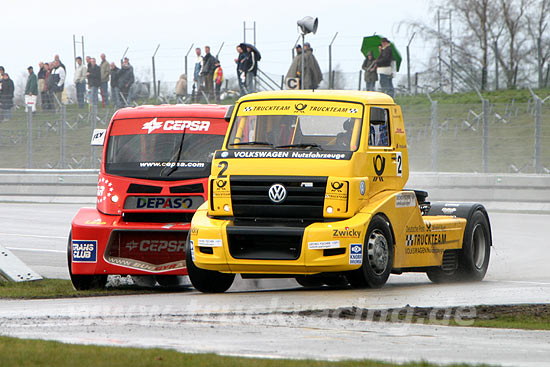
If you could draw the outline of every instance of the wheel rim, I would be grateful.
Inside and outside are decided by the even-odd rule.
[[[383,274],[387,267],[388,261],[388,245],[387,240],[381,230],[375,229],[370,235],[368,240],[367,247],[367,252],[369,265],[376,275],[380,275]]]
[[[475,266],[478,270],[482,270],[485,260],[487,243],[486,242],[485,233],[482,224],[477,224],[474,228],[472,235],[473,260]]]

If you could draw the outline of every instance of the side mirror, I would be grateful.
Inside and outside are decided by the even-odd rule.
[[[94,129],[92,136],[91,142],[91,146],[103,146],[104,144],[106,133],[106,129]]]
[[[231,117],[233,113],[235,106],[236,105],[230,105],[226,112],[225,116],[224,117],[225,121],[228,122],[231,120]]]

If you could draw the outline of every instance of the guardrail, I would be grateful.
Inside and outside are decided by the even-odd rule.
[[[539,212],[550,213],[550,175],[520,174],[484,174],[412,172],[406,188],[429,191],[428,201],[472,201],[484,203],[489,210],[502,211]],[[69,169],[57,170],[0,169],[0,202],[72,203],[91,204],[95,203],[98,170],[84,169],[77,170]]]

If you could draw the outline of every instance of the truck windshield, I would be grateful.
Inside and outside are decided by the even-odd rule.
[[[319,111],[327,106],[316,106],[311,100],[306,104],[298,104],[294,101],[282,101],[277,107],[290,112],[286,114],[271,114],[265,113],[266,108],[255,101],[244,106],[240,106],[227,143],[227,149],[285,149],[343,151],[354,151],[358,149],[362,123],[362,105],[346,103],[344,107],[339,107],[337,102],[330,102],[338,107],[330,107],[332,112],[337,109],[344,112],[322,115]],[[296,105],[301,109],[299,114],[291,113],[295,108],[286,108],[285,102],[291,104],[289,107]],[[308,109],[313,107],[312,114],[308,114]],[[256,109],[261,113],[255,114]],[[350,104],[354,108],[349,108]]]
[[[120,176],[160,180],[176,180],[205,177],[210,174],[210,166],[214,151],[222,147],[224,135],[190,132],[183,129],[183,131],[166,133],[148,133],[112,135],[108,139],[105,161],[105,169],[106,173]]]

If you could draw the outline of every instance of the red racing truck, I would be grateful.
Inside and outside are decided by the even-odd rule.
[[[98,179],[96,208],[81,208],[73,220],[67,250],[69,273],[74,287],[78,290],[105,287],[108,275],[153,275],[160,285],[175,285],[179,281],[177,276],[188,275],[185,263],[185,244],[193,214],[200,205],[207,200],[207,185],[214,151],[221,147],[228,125],[226,118],[227,106],[207,105],[161,105],[120,109],[114,114],[107,129],[94,131],[91,145],[103,145],[103,157]]]

